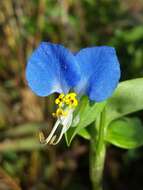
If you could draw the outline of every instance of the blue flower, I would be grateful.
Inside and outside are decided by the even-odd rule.
[[[90,100],[98,102],[103,101],[111,96],[117,85],[119,81],[120,77],[120,68],[116,53],[114,48],[106,46],[94,47],[85,48],[74,54],[62,45],[46,42],[42,42],[38,47],[32,54],[28,61],[26,69],[26,78],[29,86],[33,92],[40,96],[47,96],[55,92],[60,93],[60,95],[55,102],[58,106],[58,108],[55,115],[58,119],[51,133],[50,138],[45,142],[49,142],[52,144],[56,144],[59,140],[63,134],[69,127],[71,125],[73,112],[78,103],[78,99],[83,95],[87,95]],[[64,126],[60,136],[56,142],[55,138],[54,133],[57,127],[60,123]],[[72,90],[76,93],[71,93]]]

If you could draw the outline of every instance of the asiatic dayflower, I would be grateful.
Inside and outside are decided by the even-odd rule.
[[[64,133],[68,130],[72,123],[73,117],[73,113],[75,110],[82,95],[87,95],[91,101],[101,102],[111,96],[117,85],[119,81],[120,75],[120,68],[114,47],[105,46],[93,47],[85,48],[76,53],[71,53],[68,49],[61,45],[47,42],[42,42],[34,51],[30,57],[26,69],[26,78],[29,86],[36,95],[41,96],[47,96],[53,93],[59,93],[59,95],[55,102],[57,109],[53,115],[57,120],[51,132],[47,138],[43,140],[44,143],[57,144],[61,139]],[[62,129],[58,138],[55,133],[59,125],[62,125]],[[43,135],[44,134],[40,133],[40,138],[43,139]]]

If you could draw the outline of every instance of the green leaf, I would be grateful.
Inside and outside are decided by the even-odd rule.
[[[126,42],[136,42],[138,40],[142,39],[143,35],[143,26],[139,26],[137,27],[136,27],[127,31],[126,30],[123,34],[123,38],[124,38]]]
[[[130,80],[123,82],[120,83],[117,88],[114,94],[108,101],[105,108],[106,116],[105,120],[106,124],[109,124],[111,121],[126,115],[143,109],[143,78],[137,78],[139,79]]]
[[[113,121],[109,126],[107,129],[107,133],[105,135],[105,140],[110,143],[118,147],[123,148],[129,149],[134,148],[136,148],[142,145],[143,145],[143,127],[139,119],[137,118],[121,118],[121,119]]]
[[[78,135],[84,138],[85,139],[89,140],[90,139],[90,135],[88,131],[87,132],[86,128],[81,129],[78,133]]]
[[[106,103],[105,101],[100,103],[94,103],[89,101],[88,97],[85,96],[80,100],[79,105],[75,111],[74,116],[72,127],[69,129],[65,135],[67,144],[70,145],[71,142],[74,137],[82,128],[86,127],[94,121],[99,114],[104,108]]]

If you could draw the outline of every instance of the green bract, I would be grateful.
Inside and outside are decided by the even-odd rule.
[[[80,103],[78,107],[75,112],[72,127],[67,131],[66,136],[67,145],[68,144],[70,144],[75,135],[80,132],[80,130],[86,127],[90,124],[95,121],[98,116],[102,111],[104,108],[106,104],[106,101],[100,103],[96,103],[90,102],[87,96],[84,96],[80,101]]]

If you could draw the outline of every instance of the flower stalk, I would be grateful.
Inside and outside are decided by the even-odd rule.
[[[103,185],[103,174],[105,158],[106,150],[106,146],[104,140],[105,125],[104,124],[104,110],[101,115],[99,125],[98,132],[96,138],[95,137],[95,136],[91,138],[90,145],[90,176],[92,184],[93,190],[103,190],[102,183]]]

